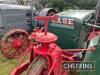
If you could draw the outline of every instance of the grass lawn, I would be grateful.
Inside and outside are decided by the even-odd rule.
[[[18,59],[8,59],[3,56],[0,50],[0,75],[10,75],[10,74],[14,68],[18,65],[18,62],[20,58]],[[24,73],[20,75],[25,75],[25,73]]]
[[[16,59],[11,59],[13,60],[5,58],[1,53],[0,51],[0,75],[10,75],[10,71],[11,73],[13,69],[17,66],[18,62],[18,60]]]

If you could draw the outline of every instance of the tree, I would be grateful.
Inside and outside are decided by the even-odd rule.
[[[28,5],[29,0],[17,0],[17,3],[20,5]]]
[[[61,11],[63,11],[63,9],[76,9],[76,7],[82,9],[90,9],[88,10],[93,9],[94,9],[96,5],[97,0],[40,0],[40,4],[44,7],[51,7],[56,8]]]
[[[48,1],[45,6],[48,7],[56,8],[61,11],[62,11],[64,7],[64,0],[46,0]]]
[[[56,1],[58,0],[53,0],[52,5],[51,3],[51,7],[56,8],[60,11],[62,11],[64,8],[64,0],[60,0]]]
[[[82,9],[94,9],[96,7],[97,1],[98,0],[75,0],[77,1],[76,5]]]

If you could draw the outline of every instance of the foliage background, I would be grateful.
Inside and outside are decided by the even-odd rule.
[[[39,0],[39,1],[44,8],[47,7],[51,7],[56,8],[60,11],[62,11],[66,9],[85,9],[90,10],[91,9],[95,9],[97,1],[98,0]]]

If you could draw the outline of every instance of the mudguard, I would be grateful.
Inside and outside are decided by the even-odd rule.
[[[54,15],[58,13],[58,11],[52,8],[44,8],[39,14],[39,16],[50,16]],[[37,25],[38,24],[37,26],[39,27],[43,27],[44,25],[44,21],[38,21]]]

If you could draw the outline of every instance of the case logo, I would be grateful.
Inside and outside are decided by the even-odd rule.
[[[58,17],[57,20],[52,20],[52,23],[62,24],[67,25],[74,25],[74,19],[62,18],[62,19]]]

